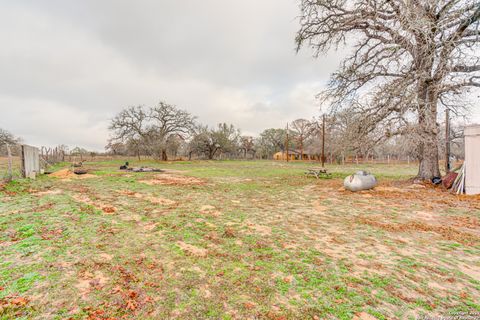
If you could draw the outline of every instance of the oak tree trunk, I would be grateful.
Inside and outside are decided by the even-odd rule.
[[[437,118],[437,97],[435,90],[431,89],[432,83],[425,82],[419,89],[419,121],[418,125],[419,133],[419,170],[417,176],[417,178],[424,180],[430,180],[434,177],[440,177],[438,147],[438,128],[436,120]]]
[[[419,169],[417,177],[423,180],[430,180],[434,177],[440,177],[438,150],[438,146],[436,140],[436,134],[431,140],[424,142],[420,150],[421,154],[420,155],[420,160]]]

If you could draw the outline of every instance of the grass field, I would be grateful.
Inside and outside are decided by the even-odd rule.
[[[16,181],[4,186],[0,194],[0,319],[353,319],[415,319],[423,315],[446,315],[480,312],[480,198],[452,195],[440,189],[410,184],[407,180],[417,169],[412,166],[330,166],[334,179],[313,179],[302,176],[307,163],[215,161],[161,163],[147,162],[134,165],[150,165],[167,169],[165,173],[130,173],[118,171],[119,162],[88,162],[92,175],[84,178],[43,176],[34,181]],[[376,174],[380,181],[379,187],[371,191],[352,193],[342,190],[342,178],[358,169],[366,169]]]

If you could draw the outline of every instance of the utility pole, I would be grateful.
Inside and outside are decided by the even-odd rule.
[[[285,146],[286,154],[286,160],[288,163],[289,159],[289,149],[288,145],[289,145],[288,127],[288,123],[287,121],[286,134]]]
[[[450,118],[449,114],[450,110],[447,108],[445,111],[446,116],[445,133],[445,171],[446,173],[450,172]]]
[[[323,114],[322,121],[322,153],[321,158],[322,168],[324,167],[325,161],[325,114]]]

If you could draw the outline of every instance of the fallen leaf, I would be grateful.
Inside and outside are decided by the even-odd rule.
[[[9,301],[11,304],[23,306],[27,304],[29,301],[28,299],[21,297],[16,297],[14,298]]]
[[[113,213],[117,210],[113,207],[107,206],[102,208],[103,212],[108,213]]]
[[[126,304],[126,308],[129,310],[133,310],[132,311],[136,310],[137,306],[137,303],[133,300],[129,299],[131,300],[128,300]]]

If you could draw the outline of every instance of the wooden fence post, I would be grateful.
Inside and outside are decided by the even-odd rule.
[[[13,178],[12,162],[12,158],[11,151],[9,144],[6,145],[8,157],[8,181],[11,181]]]

